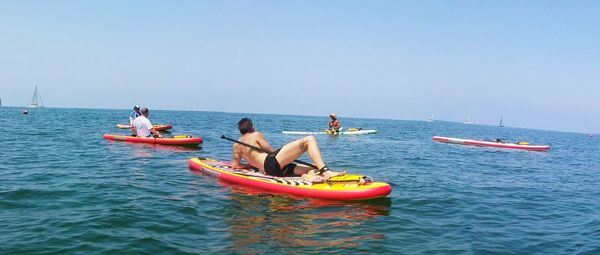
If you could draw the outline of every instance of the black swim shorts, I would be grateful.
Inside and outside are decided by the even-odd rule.
[[[296,165],[297,164],[291,163],[287,165],[282,168],[276,158],[276,155],[279,153],[280,149],[268,154],[265,160],[264,164],[264,168],[265,172],[269,175],[281,177],[290,177],[295,176],[294,171],[294,167],[295,169]]]

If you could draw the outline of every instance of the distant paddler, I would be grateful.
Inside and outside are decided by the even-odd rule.
[[[328,116],[331,118],[331,119],[329,123],[329,128],[325,131],[330,134],[336,133],[339,133],[342,129],[341,123],[338,118],[337,120],[337,115],[334,113],[333,113]]]
[[[133,126],[133,122],[137,117],[141,116],[140,109],[141,108],[137,105],[136,104],[133,108],[133,110],[130,114],[129,119],[129,125],[132,126]]]

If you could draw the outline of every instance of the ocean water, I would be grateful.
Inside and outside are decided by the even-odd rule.
[[[106,133],[127,133],[114,127],[127,121],[128,110],[56,109],[33,109],[28,116],[20,115],[20,108],[0,108],[1,137],[0,143],[0,253],[15,254],[311,254],[319,253],[337,254],[600,254],[600,138],[582,134],[463,124],[457,123],[341,118],[345,127],[360,127],[379,130],[379,134],[356,136],[317,136],[324,157],[329,167],[367,175],[392,184],[394,190],[387,198],[364,202],[347,202],[292,198],[221,182],[209,176],[189,170],[187,159],[198,156],[227,160],[231,158],[231,143],[219,138],[222,134],[237,138],[236,122],[242,117],[250,117],[275,147],[300,137],[281,134],[282,130],[320,130],[327,125],[327,117],[168,111],[150,111],[153,123],[173,123],[172,135],[187,134],[201,136],[205,139],[201,149],[192,149],[106,141],[101,136]],[[435,135],[481,139],[527,140],[533,143],[551,145],[552,149],[547,153],[473,147],[436,143],[430,139]]]

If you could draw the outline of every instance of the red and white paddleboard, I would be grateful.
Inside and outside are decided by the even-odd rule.
[[[511,149],[516,149],[536,151],[546,151],[550,149],[550,145],[535,145],[516,143],[500,142],[490,141],[476,140],[464,139],[448,137],[434,136],[432,140],[439,142],[456,144],[476,146],[480,146]]]
[[[158,144],[167,145],[192,146],[199,146],[203,141],[201,137],[182,136],[168,137],[163,138],[145,137],[138,137],[125,135],[111,134],[106,134],[102,137],[107,140],[122,141],[140,143]]]

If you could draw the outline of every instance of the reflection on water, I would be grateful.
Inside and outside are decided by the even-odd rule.
[[[351,247],[358,246],[362,240],[384,239],[386,235],[382,234],[359,233],[353,229],[362,229],[377,217],[389,215],[391,201],[387,198],[364,202],[353,202],[312,199],[300,199],[283,195],[269,194],[264,191],[234,184],[223,182],[220,184],[231,187],[231,191],[228,197],[230,203],[224,207],[226,221],[230,227],[231,237],[235,250],[242,251],[256,243],[275,242],[278,247],[310,247],[319,250],[335,247]]]

